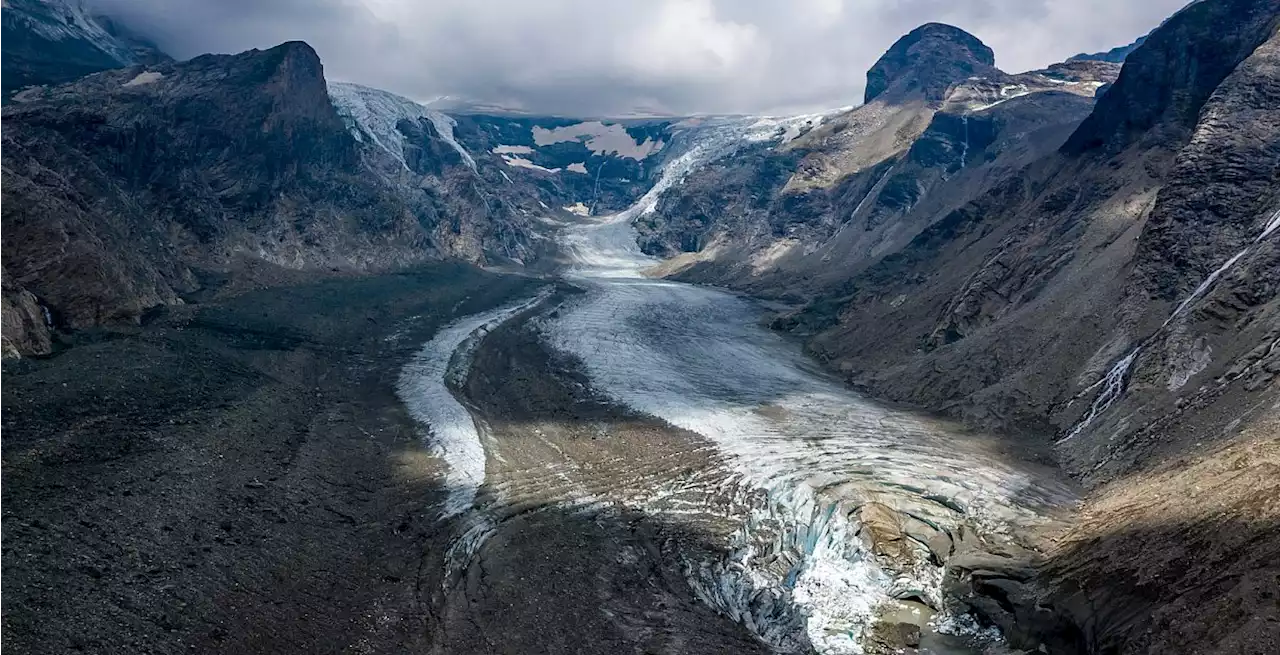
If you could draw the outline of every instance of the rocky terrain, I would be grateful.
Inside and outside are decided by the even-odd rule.
[[[171,307],[141,327],[80,330],[73,345],[54,357],[5,360],[3,408],[4,642],[20,653],[330,652],[424,649],[436,626],[429,601],[446,539],[432,513],[442,498],[438,467],[393,388],[400,364],[434,332],[454,319],[533,292],[537,280],[489,274],[465,264],[433,264],[393,275],[314,281],[248,292],[232,299]]]

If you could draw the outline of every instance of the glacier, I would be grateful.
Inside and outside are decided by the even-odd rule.
[[[881,613],[894,611],[899,598],[921,598],[933,607],[946,609],[942,591],[943,568],[929,560],[926,547],[906,539],[915,556],[888,564],[872,552],[863,513],[875,507],[952,535],[975,531],[998,544],[1076,499],[1071,486],[986,453],[983,436],[963,433],[950,424],[885,407],[858,395],[803,354],[798,346],[761,326],[762,309],[750,299],[721,290],[646,277],[646,270],[660,262],[640,252],[633,220],[653,210],[662,194],[698,167],[752,144],[775,142],[816,119],[705,117],[676,128],[660,178],[638,202],[616,214],[564,222],[549,218],[569,261],[561,277],[586,292],[559,300],[553,311],[537,311],[529,323],[545,343],[580,362],[592,390],[610,401],[692,433],[690,449],[715,453],[696,473],[643,472],[637,487],[619,483],[588,489],[575,480],[574,458],[543,439],[536,429],[522,437],[556,448],[558,459],[505,479],[486,479],[486,459],[503,468],[512,465],[501,443],[488,438],[448,387],[466,372],[472,351],[490,329],[540,302],[538,298],[459,320],[434,337],[403,370],[398,391],[415,418],[429,428],[429,445],[447,464],[448,497],[441,518],[457,517],[445,563],[447,588],[509,516],[550,511],[604,515],[620,507],[722,536],[724,549],[711,554],[696,548],[678,555],[689,587],[700,601],[738,622],[776,652],[862,653],[864,633]],[[554,494],[531,501],[518,491],[526,476],[556,487]],[[963,618],[942,612],[937,625],[967,625]]]
[[[457,152],[468,167],[475,171],[477,165],[471,154],[454,138],[453,131],[456,121],[450,116],[407,98],[382,90],[346,82],[328,82],[328,89],[331,100],[351,132],[359,141],[371,143],[385,151],[407,169],[404,153],[404,135],[396,128],[400,120],[428,119],[445,142]]]
[[[708,438],[731,463],[742,520],[722,561],[688,561],[690,583],[705,602],[742,623],[773,647],[785,652],[803,651],[806,643],[823,653],[860,653],[862,633],[882,607],[909,588],[941,605],[941,571],[929,565],[904,576],[883,569],[858,538],[857,509],[874,501],[949,529],[977,525],[988,535],[1008,534],[1017,525],[1037,522],[1040,511],[1072,501],[1072,491],[966,451],[949,427],[874,404],[848,390],[781,337],[759,326],[761,310],[748,299],[719,290],[645,277],[643,270],[659,262],[639,252],[632,221],[653,208],[660,194],[698,166],[746,144],[767,140],[786,130],[785,121],[737,119],[702,125],[683,154],[671,160],[654,189],[628,210],[584,224],[566,226],[561,239],[574,263],[566,276],[590,291],[541,326],[545,337],[554,347],[575,356],[585,365],[593,386],[616,402]],[[647,512],[669,511],[652,505]]]

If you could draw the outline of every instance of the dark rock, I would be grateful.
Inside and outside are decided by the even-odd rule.
[[[1196,123],[1201,107],[1218,86],[1250,53],[1274,34],[1280,22],[1280,3],[1276,0],[1219,0],[1193,3],[1169,19],[1156,30],[1128,57],[1117,81],[1099,101],[1098,107],[1062,147],[1065,153],[1078,154],[1097,149],[1113,154],[1154,128],[1160,128],[1152,139],[1184,138]]]
[[[917,28],[898,40],[868,71],[864,102],[868,103],[882,96],[891,103],[911,97],[921,97],[930,102],[942,100],[950,86],[971,76],[985,74],[995,66],[994,52],[974,36],[956,27],[938,23],[929,23]]]
[[[52,343],[45,311],[34,294],[18,285],[6,271],[0,279],[3,286],[3,292],[0,296],[0,307],[2,312],[3,336],[3,357],[10,357],[22,354],[47,354],[51,351]]]
[[[1128,45],[1114,47],[1104,52],[1088,53],[1082,53],[1075,55],[1068,59],[1069,62],[1088,61],[1098,61],[1114,63],[1123,63],[1131,52],[1137,49],[1148,37],[1144,35]]]

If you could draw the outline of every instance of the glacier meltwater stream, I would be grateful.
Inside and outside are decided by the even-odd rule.
[[[928,534],[977,534],[994,543],[1006,539],[1075,499],[1066,486],[989,453],[983,436],[960,432],[945,423],[874,403],[852,392],[805,357],[796,345],[760,326],[762,311],[750,300],[715,289],[644,277],[643,270],[658,263],[638,251],[632,220],[653,207],[658,195],[697,163],[777,125],[752,124],[716,130],[669,164],[659,184],[631,210],[590,222],[564,226],[560,241],[573,261],[564,279],[585,291],[533,322],[544,342],[580,361],[593,389],[611,401],[700,436],[713,446],[722,472],[693,479],[662,480],[659,472],[641,488],[602,497],[564,499],[580,506],[613,503],[685,524],[730,522],[722,558],[690,558],[684,565],[690,585],[701,600],[742,624],[771,647],[783,652],[862,653],[863,631],[878,613],[889,611],[895,599],[915,598],[940,608],[942,567],[927,556]],[[432,426],[438,453],[455,456],[450,513],[459,513],[485,479],[483,437],[441,385],[406,384],[401,391],[419,419]],[[412,376],[444,377],[469,335],[519,311],[516,306],[460,322],[423,349]],[[871,552],[866,533],[870,523],[888,512],[909,545],[925,555],[888,566]],[[493,523],[478,506],[461,530],[458,548],[473,550]],[[942,613],[938,622],[963,622]]]

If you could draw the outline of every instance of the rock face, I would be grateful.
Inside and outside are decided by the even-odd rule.
[[[940,216],[980,194],[1004,177],[1053,152],[1091,110],[1096,90],[1114,79],[1119,67],[1103,62],[1073,62],[1013,76],[990,67],[991,52],[973,37],[951,27],[930,24],[901,39],[868,75],[887,79],[887,86],[869,104],[826,118],[822,125],[778,147],[761,146],[692,173],[684,183],[666,194],[655,212],[638,221],[643,250],[659,256],[681,255],[671,266],[686,280],[733,285],[762,295],[801,300],[842,287],[853,275],[901,248]]]
[[[1115,88],[1100,99],[1098,108],[1064,146],[1064,152],[1075,154],[1102,147],[1109,152],[1117,152],[1144,135],[1152,142],[1184,139],[1197,122],[1200,108],[1219,85],[1256,47],[1274,33],[1276,3],[1251,0],[1218,0],[1192,4],[1154,31],[1126,62]]]
[[[1,356],[6,357],[14,357],[23,354],[48,354],[51,350],[51,341],[49,331],[49,320],[45,314],[45,309],[33,294],[19,286],[6,272],[0,280],[3,285],[3,293],[0,297],[0,321],[4,326]]]
[[[868,71],[864,102],[868,103],[888,93],[894,100],[918,94],[930,101],[942,100],[951,85],[970,76],[986,74],[995,66],[994,52],[973,35],[953,26],[937,23],[929,23],[917,28],[900,39]]]

